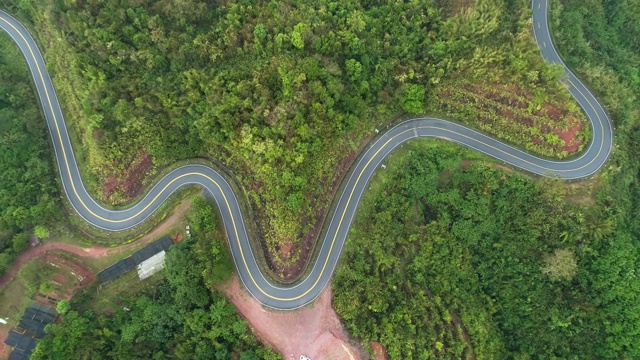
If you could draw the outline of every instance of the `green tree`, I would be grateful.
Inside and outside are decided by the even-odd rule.
[[[4,252],[0,254],[0,273],[4,273],[7,270],[12,266],[14,260],[14,256],[11,254]]]
[[[574,251],[567,249],[557,249],[551,254],[546,254],[543,258],[544,264],[542,268],[542,272],[554,280],[570,280],[574,278],[578,270],[578,266]]]
[[[404,92],[401,101],[403,110],[411,114],[423,114],[425,107],[425,100],[426,90],[424,86],[416,84],[407,84],[404,89]]]
[[[50,235],[49,230],[45,227],[41,225],[37,225],[34,229],[34,234],[39,238],[44,239],[49,237]]]
[[[74,311],[70,311],[62,320],[59,325],[51,324],[44,328],[48,335],[42,340],[38,342],[37,346],[30,358],[35,360],[46,359],[67,359],[72,360],[85,358],[94,352],[93,344],[93,340],[90,336],[92,328],[91,322]]]
[[[69,311],[71,307],[69,301],[65,299],[63,299],[59,301],[56,306],[56,311],[57,309],[58,313],[65,314]]]
[[[29,235],[26,233],[20,233],[15,235],[12,239],[12,247],[14,254],[18,254],[27,249],[29,245],[28,241]]]

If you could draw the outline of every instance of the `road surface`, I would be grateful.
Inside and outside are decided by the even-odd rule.
[[[176,168],[155,184],[146,196],[135,205],[125,210],[112,210],[104,208],[89,195],[82,181],[59,103],[50,77],[46,70],[43,58],[32,36],[16,19],[0,10],[0,27],[10,35],[25,56],[48,124],[63,186],[70,203],[81,217],[94,226],[110,231],[121,231],[138,225],[157,210],[174,191],[187,184],[199,184],[208,190],[218,204],[238,274],[248,291],[265,306],[281,310],[292,310],[308,304],[320,294],[331,278],[339,258],[360,201],[370,179],[386,157],[398,146],[411,139],[427,137],[440,138],[455,142],[531,173],[568,179],[577,179],[590,176],[602,167],[612,149],[613,133],[607,114],[592,94],[565,65],[566,77],[563,81],[591,122],[593,138],[589,146],[579,157],[564,161],[555,161],[534,156],[459,124],[436,118],[420,117],[406,121],[384,132],[365,151],[352,169],[323,239],[318,256],[307,277],[294,286],[279,286],[269,281],[261,272],[250,244],[240,206],[232,188],[222,175],[208,167],[195,164]],[[548,0],[533,0],[533,30],[543,58],[551,63],[564,65],[552,42],[548,22]]]

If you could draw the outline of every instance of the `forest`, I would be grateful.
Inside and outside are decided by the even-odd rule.
[[[504,107],[494,100],[494,94],[526,103],[516,111],[540,127],[525,129],[534,137],[555,120],[540,104],[555,104],[565,118],[582,118],[557,79],[556,69],[543,64],[530,36],[528,1],[479,0],[471,9],[438,8],[444,1],[397,3],[317,2],[315,6],[294,2],[153,2],[47,1],[44,7],[33,2],[0,0],[1,7],[30,20],[45,54],[79,150],[85,177],[100,200],[118,205],[128,200],[122,192],[105,197],[99,179],[123,172],[138,159],[151,154],[156,171],[176,160],[202,155],[231,167],[249,197],[268,246],[275,249],[284,241],[297,242],[314,228],[317,214],[329,205],[334,170],[369,137],[372,128],[402,113],[435,113],[454,118],[538,153],[558,157],[570,156],[551,132],[541,136],[547,145],[522,137],[523,129],[500,118]],[[333,283],[335,308],[352,336],[369,348],[371,340],[383,344],[391,359],[428,358],[563,358],[640,359],[640,282],[635,274],[640,263],[640,105],[640,0],[552,0],[550,19],[556,44],[569,65],[598,95],[613,119],[617,144],[608,164],[593,180],[569,184],[515,173],[454,145],[429,140],[411,145],[374,180],[364,199]],[[270,350],[262,348],[228,302],[212,286],[233,271],[213,210],[196,200],[200,215],[193,238],[170,250],[164,277],[155,289],[119,300],[132,306],[128,312],[116,303],[102,314],[91,309],[93,293],[86,292],[73,299],[70,311],[40,344],[34,357],[95,358],[278,358]],[[0,176],[1,266],[24,248],[25,235],[58,219],[60,197],[45,127],[18,51],[0,33],[3,51],[0,55],[0,154],[4,171]],[[497,125],[483,128],[477,115]]]
[[[600,329],[610,318],[612,309],[600,308],[602,299],[595,288],[610,280],[598,279],[602,265],[597,254],[610,245],[619,234],[614,234],[617,225],[611,214],[598,208],[574,204],[562,183],[555,180],[533,180],[516,173],[509,173],[476,160],[466,160],[471,154],[449,144],[417,144],[399,160],[393,162],[392,169],[378,180],[362,205],[334,281],[335,297],[334,306],[345,321],[352,336],[383,343],[392,359],[425,358],[502,358],[525,358],[530,355],[545,358],[604,358],[606,333]]]
[[[202,156],[229,167],[245,192],[257,220],[257,233],[266,245],[272,270],[296,263],[302,270],[328,207],[342,175],[376,128],[406,114],[436,113],[464,122],[539,154],[566,158],[588,140],[587,128],[572,135],[582,140],[568,148],[559,135],[585,120],[557,79],[557,69],[544,64],[530,34],[528,1],[479,0],[477,6],[461,10],[444,9],[433,0],[406,2],[315,1],[228,2],[180,1],[59,1],[1,0],[2,6],[27,22],[41,45],[76,143],[85,180],[96,198],[114,206],[131,200],[130,191],[120,188],[105,193],[108,181],[125,182],[130,172],[147,171],[147,184],[154,174],[178,160]],[[522,122],[506,117],[511,103],[524,106],[517,112],[530,118]],[[482,85],[459,94],[461,81]],[[283,244],[293,248],[284,257],[278,255]],[[136,168],[151,157],[153,168]],[[432,98],[449,99],[446,106]]]
[[[252,333],[247,323],[238,315],[234,306],[227,301],[224,294],[216,290],[216,285],[228,278],[234,269],[220,225],[216,210],[211,204],[200,198],[195,198],[193,204],[193,237],[173,246],[167,253],[162,277],[155,286],[132,294],[115,295],[106,306],[96,306],[96,297],[101,295],[94,287],[86,289],[74,297],[69,310],[58,324],[47,325],[48,335],[39,342],[31,359],[202,359],[277,360],[280,356],[262,345]]]
[[[27,66],[18,49],[3,31],[0,35],[0,118],[0,183],[0,275],[13,264],[14,257],[28,247],[27,238],[35,232],[42,237],[47,237],[47,226],[52,222],[60,219],[60,205],[58,184],[55,177],[56,168],[52,157],[46,125],[39,111],[39,106],[27,70]]]
[[[640,308],[640,282],[635,274],[640,263],[640,224],[637,219],[640,208],[640,106],[636,103],[640,93],[638,33],[638,1],[609,2],[560,0],[552,3],[551,21],[554,38],[565,59],[600,96],[612,116],[616,132],[616,148],[606,168],[594,179],[573,185],[546,179],[535,179],[497,169],[495,165],[478,160],[476,155],[449,145],[416,144],[405,157],[395,159],[388,172],[374,181],[363,202],[333,284],[336,294],[334,306],[350,330],[366,347],[372,340],[384,344],[392,359],[419,358],[453,358],[558,358],[631,359],[640,357]]]

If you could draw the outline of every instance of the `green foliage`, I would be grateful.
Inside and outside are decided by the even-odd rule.
[[[65,299],[63,299],[59,301],[56,306],[56,310],[61,314],[65,314],[69,311],[71,307],[69,301]]]
[[[174,298],[177,305],[182,308],[189,309],[206,307],[210,301],[207,289],[204,285],[202,276],[203,270],[203,266],[181,266],[181,264],[191,264],[195,263],[191,252],[192,240],[187,240],[174,246],[167,252],[165,261],[166,267],[166,275],[167,279],[174,289]],[[204,265],[199,262],[198,265]]]
[[[405,112],[412,114],[421,114],[424,112],[425,102],[425,97],[426,91],[424,87],[420,85],[414,84],[408,84],[405,88],[403,97],[402,102],[402,107]]]
[[[80,315],[75,311],[71,311],[62,318],[62,322],[58,325],[52,324],[48,325],[45,329],[49,334],[44,341],[39,341],[37,346],[30,359],[61,359],[78,360],[86,358],[92,352],[87,352],[87,349],[91,349],[91,345],[97,345],[95,341],[87,341],[93,327],[89,317]]]
[[[51,281],[44,281],[42,282],[41,282],[39,287],[38,290],[40,293],[45,295],[49,295],[56,289]]]
[[[12,247],[13,253],[18,254],[27,249],[29,245],[28,241],[29,237],[29,233],[17,233],[12,239]]]
[[[574,102],[562,97],[554,98],[544,91],[538,90],[532,91],[526,88],[515,88],[512,84],[490,83],[462,78],[444,82],[438,86],[429,100],[428,108],[447,117],[457,117],[464,118],[466,123],[504,140],[519,146],[531,152],[550,157],[563,158],[582,150],[589,142],[590,128],[586,118]],[[574,143],[565,143],[558,135],[573,128]],[[556,88],[561,82],[549,82]],[[574,129],[579,126],[581,130]]]
[[[8,253],[4,252],[6,253],[0,253],[0,273],[4,272],[12,266],[14,260],[14,256],[12,254]]]
[[[275,251],[285,240],[294,246],[317,225],[328,204],[338,166],[381,121],[388,121],[399,112],[424,113],[426,102],[440,82],[459,76],[492,80],[507,77],[523,87],[535,86],[543,90],[552,77],[532,43],[528,25],[529,9],[525,1],[487,0],[446,20],[433,0],[368,4],[357,1],[275,2],[252,3],[188,1],[177,5],[172,1],[51,1],[44,3],[26,0],[13,7],[27,19],[33,19],[33,30],[44,50],[71,127],[82,144],[81,159],[90,174],[84,178],[106,179],[112,173],[120,174],[142,151],[150,153],[156,166],[168,165],[175,160],[204,155],[225,163],[237,174],[259,218],[268,249]],[[89,184],[100,197],[101,188],[97,180]],[[456,112],[454,118],[469,122],[471,118]],[[550,92],[566,90],[557,85]],[[10,7],[14,0],[1,0]]]
[[[0,35],[0,75],[0,169],[0,246],[0,274],[10,267],[15,256],[26,249],[28,234],[35,224],[44,224],[59,219],[58,191],[50,156],[47,129],[38,109],[39,104],[34,94],[26,65],[19,51],[8,36],[3,31]]]
[[[50,325],[47,329],[48,335],[39,342],[32,359],[201,359],[280,359],[273,351],[260,345],[257,339],[252,335],[246,322],[238,316],[234,307],[225,300],[224,295],[205,285],[205,269],[209,264],[205,263],[198,245],[209,241],[195,239],[195,233],[193,238],[174,245],[167,253],[165,268],[166,281],[161,281],[153,291],[134,294],[117,299],[104,314],[96,314],[90,311],[79,314],[75,309],[68,312],[59,325]],[[60,301],[59,307],[64,307]]]
[[[45,227],[41,225],[37,225],[34,229],[34,235],[41,239],[44,239],[49,237],[50,235],[49,230]]]
[[[563,232],[580,234],[588,208],[566,203],[564,196],[567,190],[544,181],[538,183],[516,174],[509,174],[478,163],[460,164],[466,153],[451,145],[431,146],[415,145],[406,157],[387,169],[363,201],[333,283],[335,291],[334,306],[352,334],[365,342],[379,341],[386,347],[391,359],[428,358],[470,358],[472,353],[478,358],[572,358],[633,357],[640,331],[635,300],[640,294],[640,282],[630,275],[637,264],[639,244],[631,242],[626,229],[609,232],[596,242],[587,236],[562,236]],[[626,324],[624,337],[610,319]],[[601,212],[603,218],[611,218],[608,211]]]
[[[580,268],[584,262],[590,263],[589,274],[584,274],[581,268],[578,275],[582,285],[593,289],[592,299],[598,308],[597,316],[603,320],[602,336],[595,340],[598,351],[595,357],[605,359],[640,358],[640,282],[634,274],[640,261],[640,222],[636,219],[640,209],[640,125],[640,108],[637,101],[640,97],[640,51],[638,47],[638,32],[640,24],[637,20],[640,2],[636,0],[611,1],[595,0],[580,1],[572,0],[552,1],[551,25],[557,44],[564,56],[591,88],[597,90],[613,119],[615,127],[615,150],[601,176],[601,188],[597,195],[597,206],[585,215],[583,222],[584,229],[580,236],[591,244],[584,257],[580,256]]]
[[[577,261],[574,252],[568,249],[556,249],[553,253],[545,255],[543,259],[544,263],[542,268],[542,272],[555,280],[570,280],[574,278],[577,273],[578,269]]]
[[[48,269],[48,264],[39,259],[33,259],[22,266],[18,272],[18,274],[28,290],[27,292],[30,297],[34,295],[39,290],[46,294],[53,290],[52,284],[47,281]]]
[[[190,242],[188,246],[190,247],[192,256],[194,256],[197,263],[201,266],[198,270],[204,276],[206,287],[212,287],[228,279],[233,273],[235,269],[232,257],[227,245],[227,243],[215,205],[212,201],[208,201],[200,197],[193,197],[190,218],[190,223],[193,229],[192,236],[200,241]],[[185,256],[176,254],[175,256]]]

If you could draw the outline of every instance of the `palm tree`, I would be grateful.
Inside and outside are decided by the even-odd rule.
[[[597,242],[602,240],[613,233],[615,230],[615,225],[612,219],[604,216],[603,214],[598,214],[591,212],[587,217],[583,229],[583,236],[586,238]]]

